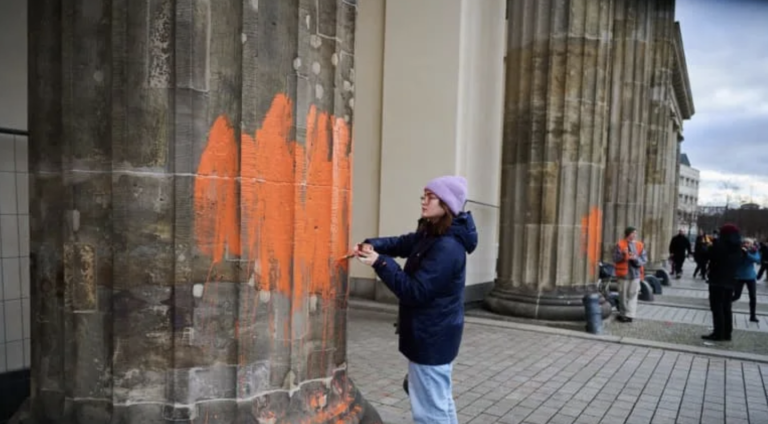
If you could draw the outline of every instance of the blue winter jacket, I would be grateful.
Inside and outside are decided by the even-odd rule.
[[[464,319],[464,293],[466,274],[466,257],[476,249],[478,236],[471,213],[463,212],[454,218],[453,223],[445,235],[437,237],[428,236],[422,232],[416,232],[397,237],[369,239],[364,242],[371,244],[380,257],[372,266],[379,277],[399,299],[399,350],[412,362],[423,365],[442,365],[450,363],[457,357],[463,333]],[[403,270],[393,257],[408,258]]]
[[[755,265],[761,263],[761,256],[759,252],[751,252],[747,251],[749,252],[744,253],[739,263],[736,274],[736,280],[756,280],[757,276],[755,268]]]

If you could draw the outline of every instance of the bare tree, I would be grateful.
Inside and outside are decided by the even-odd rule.
[[[719,228],[726,223],[732,223],[738,226],[743,236],[757,238],[762,240],[768,237],[768,209],[728,209],[721,214],[703,214],[699,215],[697,221],[698,227],[710,233]]]

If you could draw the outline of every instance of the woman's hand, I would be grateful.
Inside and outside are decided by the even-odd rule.
[[[366,253],[374,251],[374,250],[371,244],[365,243],[358,243],[360,244],[356,244],[353,253],[358,257],[366,254]]]
[[[357,253],[357,258],[364,264],[369,266],[373,266],[373,264],[378,260],[379,255],[372,247],[367,250],[362,250],[358,255]]]

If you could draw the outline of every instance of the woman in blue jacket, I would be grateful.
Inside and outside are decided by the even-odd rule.
[[[373,267],[378,276],[399,299],[399,350],[409,360],[408,377],[408,389],[414,422],[418,424],[458,424],[452,393],[452,363],[458,354],[464,326],[464,292],[466,272],[466,256],[476,248],[479,239],[471,213],[462,211],[467,197],[467,182],[463,177],[445,176],[430,181],[425,188],[421,201],[421,215],[416,232],[397,237],[369,239],[355,248],[355,253],[362,262]],[[393,257],[407,258],[404,268],[400,267]]]
[[[759,322],[756,316],[756,281],[757,277],[756,273],[755,266],[761,262],[761,256],[753,239],[745,238],[742,245],[743,256],[738,267],[736,276],[737,284],[734,292],[733,301],[737,301],[740,297],[742,293],[744,285],[748,287],[749,296],[750,322]]]
[[[760,254],[753,239],[745,238],[741,248],[743,255],[739,264],[739,268],[736,272],[736,281],[737,279],[736,289],[733,294],[733,301],[735,302],[741,298],[741,293],[744,289],[745,284],[749,293],[749,320],[753,322],[759,322],[755,310],[757,307],[757,273],[754,266],[760,263]]]

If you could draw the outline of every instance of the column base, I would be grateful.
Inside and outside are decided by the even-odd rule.
[[[523,288],[501,288],[497,283],[485,299],[485,305],[490,311],[503,315],[525,318],[554,321],[582,321],[586,319],[582,299],[585,294],[597,292],[595,286],[579,287],[559,287],[555,290],[544,292],[535,291]],[[603,319],[611,315],[611,305],[601,296],[600,304]]]
[[[182,405],[163,402],[136,401],[128,405],[116,405],[106,400],[92,399],[77,400],[65,399],[60,392],[42,391],[34,401],[28,401],[9,423],[16,424],[103,424],[119,423],[128,424],[166,424],[170,422],[181,424],[223,424],[268,423],[357,424],[383,424],[381,417],[348,378],[337,374],[333,379],[303,383],[293,392],[278,390],[251,399],[205,399],[191,405]],[[40,411],[45,406],[51,409]]]

